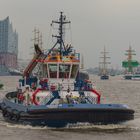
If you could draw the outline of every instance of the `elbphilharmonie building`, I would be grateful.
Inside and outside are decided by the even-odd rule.
[[[10,23],[9,18],[8,16],[6,19],[2,20],[0,20],[0,75],[4,75],[9,72],[8,71],[10,68],[15,69],[17,68],[17,64],[18,50],[18,35],[16,31],[14,29],[13,31],[12,23]]]

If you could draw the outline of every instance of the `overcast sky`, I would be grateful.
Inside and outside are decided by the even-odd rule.
[[[51,21],[57,19],[60,11],[64,11],[69,20],[71,20],[71,27],[72,43],[74,47],[84,55],[84,62],[86,67],[94,67],[98,66],[100,60],[99,57],[101,56],[100,53],[103,49],[104,45],[106,46],[106,50],[110,52],[109,55],[111,58],[111,67],[121,67],[121,61],[126,58],[124,55],[130,44],[137,54],[134,58],[140,61],[140,0],[0,0],[0,20],[2,20],[8,16],[9,16],[15,30],[16,29],[19,35],[19,58],[31,58],[31,47],[33,43],[30,38],[33,38],[33,32],[34,27],[38,27],[43,34],[43,48],[52,48],[48,44],[52,37],[49,37],[50,31],[50,25]]]

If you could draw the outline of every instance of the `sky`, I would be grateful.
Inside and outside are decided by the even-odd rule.
[[[105,45],[107,52],[110,57],[110,67],[119,68],[121,67],[121,62],[126,59],[125,52],[129,47],[130,44],[136,52],[136,56],[133,57],[139,61],[140,61],[140,0],[0,0],[0,20],[4,20],[8,15],[13,25],[13,28],[18,32],[19,38],[19,58],[26,59],[32,58],[32,49],[33,43],[31,40],[33,37],[33,31],[35,27],[40,29],[42,33],[43,37],[43,48],[48,49],[52,47],[50,41],[52,41],[50,32],[51,30],[50,24],[52,20],[58,19],[60,10],[64,12],[64,13],[71,22],[70,35],[70,40],[74,48],[81,53],[84,57],[84,63],[86,68],[93,67],[98,67],[100,61],[101,53]]]

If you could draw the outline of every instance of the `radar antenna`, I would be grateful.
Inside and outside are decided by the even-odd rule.
[[[66,16],[62,14],[64,13],[62,12],[60,12],[60,16],[59,20],[55,21],[52,21],[52,24],[50,25],[57,24],[59,25],[58,31],[59,29],[59,34],[57,35],[53,35],[51,36],[57,38],[57,41],[51,50],[54,48],[55,48],[55,47],[58,43],[60,46],[59,50],[60,52],[60,56],[62,56],[63,52],[64,50],[65,52],[65,47],[66,49],[64,42],[64,38],[63,40],[64,36],[64,25],[67,24],[71,23],[71,22],[66,20]]]

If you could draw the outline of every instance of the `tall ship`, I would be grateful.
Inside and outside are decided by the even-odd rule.
[[[83,123],[96,123],[103,124],[123,122],[129,120],[134,119],[134,110],[130,108],[124,104],[101,104],[100,101],[101,96],[99,92],[95,89],[87,74],[80,71],[80,53],[77,53],[70,44],[66,44],[64,41],[64,26],[71,23],[67,19],[63,12],[60,12],[60,16],[58,20],[52,21],[51,25],[56,24],[58,25],[58,34],[52,36],[56,38],[56,43],[49,49],[45,52],[41,51],[39,44],[34,44],[35,54],[33,58],[29,64],[24,71],[22,79],[19,79],[19,86],[17,91],[10,92],[5,95],[5,97],[0,104],[0,107],[2,111],[3,117],[8,121],[20,123],[24,122],[28,123],[32,125],[46,125],[50,127],[62,127],[68,124]],[[33,70],[39,65],[39,70],[37,74],[33,74]]]
[[[105,80],[109,79],[109,75],[107,67],[108,63],[109,64],[111,63],[107,61],[107,59],[111,58],[107,56],[108,51],[107,53],[105,46],[103,52],[101,52],[102,56],[103,57],[99,57],[103,60],[100,62],[99,63],[99,69],[100,75],[99,73],[100,77],[101,80]]]
[[[122,67],[126,68],[125,69],[124,74],[124,79],[130,80],[133,79],[140,79],[140,73],[137,72],[137,69],[139,65],[139,62],[137,60],[133,60],[132,56],[135,55],[136,55],[135,50],[132,50],[132,48],[130,45],[128,50],[126,50],[126,54],[125,54],[127,57],[127,59],[122,62]]]

